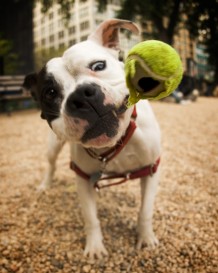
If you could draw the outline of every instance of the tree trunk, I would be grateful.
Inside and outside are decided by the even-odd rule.
[[[4,75],[4,57],[2,56],[0,56],[0,75]]]
[[[172,46],[173,41],[173,37],[175,33],[175,28],[178,23],[178,19],[180,15],[179,15],[181,0],[174,0],[174,5],[172,9],[172,11],[169,17],[169,22],[167,30],[168,41]]]

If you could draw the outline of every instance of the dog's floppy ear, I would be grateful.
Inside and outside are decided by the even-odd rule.
[[[126,29],[132,32],[132,33],[139,34],[140,32],[138,26],[132,22],[127,20],[115,19],[108,19],[99,25],[95,32],[90,35],[88,39],[96,42],[106,47],[115,49],[119,49],[119,29]]]
[[[22,87],[27,90],[30,91],[31,94],[34,99],[34,100],[38,101],[37,94],[37,81],[38,77],[37,73],[30,73],[32,74],[28,74],[24,79],[24,81]],[[41,117],[42,119],[46,119],[42,111],[41,113]]]
[[[37,101],[37,97],[36,93],[37,87],[37,73],[30,73],[32,74],[28,74],[25,78],[22,87],[23,85],[23,88],[31,92],[32,97]]]

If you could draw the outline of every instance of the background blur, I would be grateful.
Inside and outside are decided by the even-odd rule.
[[[163,2],[159,0],[152,1],[148,0],[61,0],[1,0],[0,7],[0,112],[9,112],[13,110],[31,108],[36,106],[28,93],[24,94],[20,87],[23,81],[24,75],[34,71],[38,71],[50,58],[60,56],[66,49],[74,44],[87,39],[88,35],[105,19],[116,17],[131,20],[140,25],[142,32],[140,37],[122,31],[120,36],[122,53],[124,57],[130,48],[135,44],[143,40],[152,39],[158,39],[170,44],[177,50],[181,57],[186,77],[185,90],[178,90],[187,93],[197,89],[200,95],[212,96],[217,95],[218,63],[218,0],[205,1],[187,0],[168,0]]]

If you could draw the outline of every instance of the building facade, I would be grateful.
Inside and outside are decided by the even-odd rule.
[[[189,76],[196,77],[198,73],[197,67],[196,48],[196,44],[195,40],[191,39],[189,31],[186,27],[185,29],[183,22],[181,22],[178,28],[179,28],[177,32],[174,36],[173,41],[174,41],[173,46],[176,49],[180,56],[183,64],[184,69]]]
[[[61,56],[67,48],[79,42],[86,40],[89,34],[93,32],[100,23],[106,19],[112,18],[116,17],[116,13],[120,8],[121,0],[110,0],[105,11],[100,13],[98,10],[98,6],[95,0],[75,0],[74,5],[71,6],[69,22],[64,21],[61,8],[58,4],[54,4],[50,10],[45,14],[41,12],[41,6],[40,1],[36,1],[33,18],[34,52],[36,69],[38,69],[51,58],[55,56]],[[196,44],[190,37],[189,32],[184,26],[182,21],[178,27],[177,35],[174,36],[173,43],[174,48],[178,51],[182,61],[184,69],[190,76],[196,77],[198,73],[197,65]],[[131,35],[129,40],[125,34],[121,33],[120,39],[121,48],[126,54],[130,48],[141,40],[141,36]],[[152,39],[153,26],[151,22],[147,22],[146,29],[142,29],[148,34],[148,39]],[[185,21],[185,14],[183,17]]]
[[[60,6],[55,3],[46,15],[41,12],[41,6],[40,2],[36,2],[34,12],[33,22],[34,26],[33,30],[34,36],[34,52],[36,69],[40,68],[47,60],[54,56],[61,56],[64,51],[69,47],[79,42],[86,40],[89,34],[93,32],[100,23],[106,19],[113,18],[116,16],[116,12],[120,6],[120,0],[111,0],[106,9],[103,13],[99,13],[97,3],[93,0],[88,0],[84,1],[76,0],[74,4],[71,8],[71,16],[68,22],[64,21]],[[125,35],[121,33],[120,38],[121,46],[122,50],[127,51],[135,44],[140,41],[140,37],[132,34],[130,40]]]

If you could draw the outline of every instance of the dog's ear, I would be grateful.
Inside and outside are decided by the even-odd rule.
[[[37,73],[30,73],[32,74],[28,74],[24,79],[23,85],[22,86],[25,90],[29,91],[34,99],[34,100],[38,101],[37,94],[37,81],[38,77]],[[42,119],[46,119],[42,111],[41,113],[41,117]]]
[[[118,50],[119,48],[119,29],[126,29],[132,32],[132,33],[139,34],[140,32],[138,26],[132,22],[127,20],[115,19],[108,19],[99,25],[95,32],[90,35],[88,39],[96,42],[105,47],[116,49]]]
[[[23,88],[29,91],[30,91],[31,94],[33,98],[37,101],[37,73],[30,73],[32,74],[28,74],[25,78],[22,87],[23,85]]]

